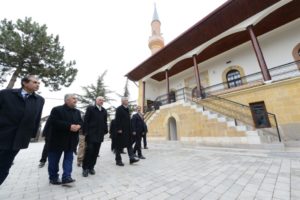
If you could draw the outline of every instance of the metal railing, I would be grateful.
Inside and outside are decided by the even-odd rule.
[[[251,109],[251,107],[240,103],[223,98],[218,96],[211,95],[204,99],[196,98],[187,98],[194,102],[200,105],[205,109],[205,108],[209,108],[209,109],[225,116],[233,119],[234,120],[236,125],[240,122],[241,122],[252,127],[259,129],[258,125],[266,125],[266,129],[262,129],[267,133],[270,134],[276,137],[278,137],[279,142],[281,142],[281,138],[277,121],[276,115],[272,113],[268,112],[264,113],[266,114],[266,118],[260,119],[255,123]]]
[[[179,100],[191,101],[200,105],[205,109],[208,109],[217,113],[225,116],[225,117],[233,119],[236,125],[240,124],[247,125],[256,129],[260,129],[255,122],[252,114],[251,107],[234,101],[217,96],[210,94],[204,99],[198,98],[192,96],[192,88],[183,88],[172,92],[172,95],[167,96],[167,94],[157,97],[155,101],[149,106],[151,106],[148,111],[154,111],[160,108],[160,106],[175,102]],[[281,138],[277,121],[276,115],[270,112],[266,112],[267,117],[266,118],[268,124],[268,128],[262,128],[263,132],[278,138],[279,142],[281,142]],[[155,112],[149,112],[150,116]],[[261,121],[262,124],[264,121]]]
[[[189,100],[201,105],[205,108],[208,108],[227,117],[234,119],[236,125],[241,122],[252,127],[258,127],[253,118],[250,106],[246,105],[223,98],[217,95],[217,94],[229,92],[233,90],[239,90],[243,89],[243,86],[249,87],[263,84],[263,78],[261,72],[257,72],[240,78],[240,87],[228,88],[230,82],[225,82],[210,86],[202,89],[202,98],[194,98],[192,94],[193,90],[189,88],[182,88],[175,91],[172,91],[168,94],[164,94],[157,97],[152,103],[148,105],[144,108],[145,112],[153,111],[158,110],[161,106],[175,102],[179,100]],[[291,62],[271,68],[269,70],[273,82],[274,82],[300,76],[300,71],[298,66],[300,65],[300,60]],[[264,132],[267,132],[272,135],[278,137],[278,139],[281,143],[281,138],[277,121],[276,115],[272,113],[266,112],[268,122],[270,129],[264,129]]]
[[[153,102],[144,107],[145,112],[153,111],[154,110],[158,110],[160,107],[161,106],[168,104],[173,103],[179,100],[185,100],[185,89],[187,88],[183,88],[176,90],[172,91],[168,94],[164,94],[157,97]]]
[[[237,86],[239,87],[229,87],[230,83],[233,83],[231,82],[224,82],[210,86],[203,88],[202,91],[203,95],[206,96],[209,94],[213,94],[217,95],[219,93],[230,92],[234,90],[242,89],[243,85],[249,87],[263,84],[264,82],[261,72],[257,72],[255,73],[241,77],[234,81],[237,81],[238,85]],[[295,77],[300,76],[300,71],[298,67],[299,64],[300,66],[300,60],[292,62],[291,62],[274,67],[269,69],[270,74],[273,82]]]

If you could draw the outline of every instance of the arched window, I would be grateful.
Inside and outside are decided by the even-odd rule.
[[[300,61],[300,43],[298,43],[294,48],[292,53],[295,61],[299,61]],[[297,63],[299,71],[300,69],[300,63],[298,62]]]
[[[228,85],[228,88],[231,88],[236,87],[242,85],[242,82],[240,72],[238,70],[232,69],[234,70],[230,70],[227,74],[226,77]]]

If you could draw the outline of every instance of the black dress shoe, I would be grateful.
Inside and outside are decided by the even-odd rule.
[[[87,177],[89,172],[89,170],[88,169],[84,169],[82,173],[82,174],[83,177]]]
[[[53,179],[49,181],[50,184],[55,185],[60,185],[63,183],[59,180],[61,179]]]
[[[90,169],[89,172],[91,175],[95,175],[95,173],[96,173],[94,169]]]
[[[144,149],[148,149],[147,145],[145,148],[144,146]]]
[[[68,185],[75,182],[76,180],[71,178],[71,177],[67,178],[62,180],[62,185]]]
[[[38,168],[41,168],[45,166],[45,162],[40,162],[38,166],[40,167]]]
[[[119,161],[115,163],[117,164],[115,165],[120,166],[124,166],[124,163],[120,161]]]
[[[140,158],[138,159],[147,159],[142,155],[138,157]]]
[[[139,161],[139,159],[134,157],[130,159],[130,164],[132,164]]]

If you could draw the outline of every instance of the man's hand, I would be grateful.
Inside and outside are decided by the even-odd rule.
[[[122,132],[122,130],[118,130],[117,132],[121,134]]]
[[[70,131],[75,132],[80,131],[78,130],[82,127],[80,125],[72,124],[70,128]]]
[[[136,135],[136,132],[132,132],[133,135]]]

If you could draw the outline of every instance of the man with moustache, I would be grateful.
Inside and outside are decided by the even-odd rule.
[[[71,177],[72,169],[73,158],[73,154],[76,150],[78,142],[78,135],[83,123],[80,112],[76,107],[77,99],[74,94],[66,94],[64,100],[65,101],[64,105],[58,106],[53,108],[50,115],[50,120],[51,132],[49,140],[48,153],[48,169],[50,184],[56,185],[63,184],[70,184],[76,181]],[[59,170],[59,163],[62,153],[64,153],[63,164],[63,168],[62,181],[60,181],[58,172]]]
[[[22,78],[21,82],[22,88],[18,89],[5,89],[0,91],[0,185],[2,184],[8,175],[14,159],[18,153],[20,149],[26,149],[28,146],[31,138],[35,138],[38,131],[39,126],[43,107],[44,103],[44,98],[35,93],[39,88],[39,83],[38,78],[33,75],[30,75]]]

